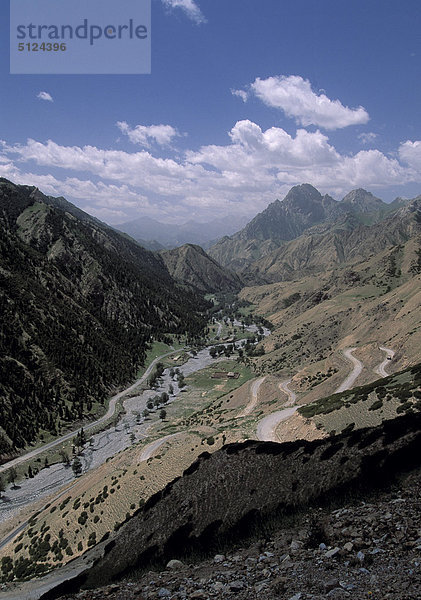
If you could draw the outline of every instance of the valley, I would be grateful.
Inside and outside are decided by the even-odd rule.
[[[45,332],[29,344],[47,319],[64,318],[54,300],[54,318],[41,309],[44,290],[26,288],[27,299],[37,310],[20,312],[13,270],[4,269],[7,284],[4,304],[20,325],[19,345],[12,343],[13,333],[3,330],[4,361],[15,365],[12,377],[3,382],[7,412],[22,404],[32,370],[44,395],[32,395],[33,406],[50,406],[37,432],[22,421],[27,443],[6,419],[1,422],[4,462],[0,470],[10,481],[0,501],[0,561],[6,594],[19,594],[19,580],[29,580],[24,589],[28,598],[39,598],[46,581],[73,580],[80,572],[90,580],[105,573],[108,564],[116,577],[133,561],[165,560],[174,549],[173,537],[205,545],[206,531],[227,531],[251,515],[276,510],[274,493],[256,476],[262,487],[258,494],[246,461],[264,470],[273,468],[271,455],[292,472],[287,484],[276,483],[287,506],[295,507],[295,496],[304,504],[325,491],[366,476],[374,460],[381,468],[401,452],[411,452],[417,447],[420,401],[421,209],[420,199],[387,205],[364,190],[356,190],[339,202],[321,194],[308,184],[294,187],[282,202],[276,201],[231,239],[225,238],[207,252],[192,244],[152,253],[88,217],[79,225],[80,214],[35,190],[3,182],[3,225],[9,241],[21,257],[27,256],[40,279],[52,277],[60,293],[74,296],[73,312],[84,314],[93,334],[87,345],[82,322],[77,322],[78,344],[72,355],[83,355],[81,376],[64,359],[57,364],[54,352],[48,354]],[[99,331],[117,340],[119,365],[129,353],[130,368],[124,364],[124,375],[107,378],[107,364],[120,371],[111,354],[105,353],[93,372]],[[193,482],[208,495],[204,504],[218,515],[226,501],[227,517],[212,522],[193,497],[181,499]],[[148,511],[152,510],[161,524],[158,532],[149,531]],[[379,441],[390,439],[390,457],[386,460]],[[138,554],[128,555],[131,539],[140,539]],[[81,380],[96,372],[86,395]],[[180,516],[168,499],[177,490]],[[16,199],[11,216],[7,193]],[[242,480],[247,481],[248,497],[241,493]],[[316,484],[311,467],[323,474]],[[209,467],[211,480],[200,479]],[[101,257],[104,248],[109,254],[106,264]],[[25,387],[16,375],[24,372]],[[112,282],[105,275],[111,264]],[[117,560],[111,567],[108,552]],[[135,302],[142,296],[142,310]]]

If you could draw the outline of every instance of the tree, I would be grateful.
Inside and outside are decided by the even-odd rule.
[[[211,357],[212,358],[214,359],[215,358],[217,354],[217,350],[216,347],[212,346],[214,347],[210,348],[209,353]]]
[[[149,413],[150,412],[146,409],[144,409],[142,413],[143,418],[146,419],[148,417]]]
[[[165,419],[167,414],[165,409],[161,409],[160,413],[159,414],[160,419],[163,420]]]
[[[153,410],[154,406],[154,402],[153,404],[152,400],[149,400],[147,403],[147,407],[149,410]]]
[[[32,469],[30,465],[29,464],[28,471],[28,478],[32,478],[34,477]]]
[[[169,397],[168,393],[164,392],[163,392],[160,397],[160,402],[161,404],[165,404],[169,401]]]
[[[77,456],[76,456],[73,461],[72,465],[72,469],[74,473],[75,477],[77,477],[81,475],[82,473],[82,464],[79,457]]]
[[[0,497],[1,499],[2,495],[5,491],[5,485],[3,480],[0,476]]]
[[[59,451],[62,462],[65,466],[69,466],[70,464],[70,459],[68,453],[63,449]]]
[[[136,437],[134,433],[133,432],[130,435],[130,439],[132,445],[135,441]]]
[[[17,478],[17,472],[15,468],[13,467],[12,466],[9,470],[8,481],[12,486],[13,489],[17,488],[16,487],[15,482]]]
[[[174,394],[174,389],[172,384],[170,384],[168,390],[169,394],[172,395]]]

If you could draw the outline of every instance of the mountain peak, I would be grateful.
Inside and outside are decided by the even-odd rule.
[[[342,206],[349,206],[353,210],[358,209],[359,212],[372,212],[380,209],[384,207],[385,203],[371,193],[361,188],[353,190],[346,195],[341,202]]]

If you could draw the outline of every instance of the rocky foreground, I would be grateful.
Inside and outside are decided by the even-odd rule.
[[[314,508],[296,518],[294,524],[278,529],[264,539],[243,544],[233,550],[196,564],[188,564],[172,559],[165,569],[143,573],[130,581],[126,580],[103,588],[62,597],[62,600],[95,600],[105,598],[113,600],[152,600],[161,598],[171,600],[207,600],[213,598],[244,600],[311,600],[332,599],[415,600],[421,597],[421,469],[408,475],[384,491],[342,504],[341,508]]]

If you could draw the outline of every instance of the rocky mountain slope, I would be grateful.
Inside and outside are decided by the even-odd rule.
[[[387,421],[376,427],[345,432],[325,439],[309,442],[302,440],[281,444],[250,441],[225,446],[211,455],[206,452],[178,478],[148,500],[112,532],[81,558],[73,560],[65,572],[67,581],[48,597],[57,597],[66,590],[83,585],[91,588],[115,580],[134,568],[146,568],[153,562],[165,562],[172,558],[182,558],[190,553],[206,551],[221,544],[234,545],[238,539],[274,522],[281,523],[299,509],[306,511],[310,502],[329,497],[345,495],[352,489],[380,485],[404,468],[412,468],[418,464],[418,453],[421,447],[420,414],[416,409],[397,418]],[[38,557],[37,564],[20,556],[23,540],[14,554],[2,557],[3,580],[7,582],[19,573],[23,578],[42,566],[47,547],[52,547],[52,552],[61,554],[60,547],[67,547],[70,531],[54,542],[42,512],[31,519],[30,554]],[[359,538],[359,533],[350,532],[351,548],[336,548],[336,537],[332,539],[332,550],[325,553],[326,547],[321,548],[320,558],[339,558],[354,550],[377,547]],[[59,500],[51,510],[68,511],[72,506]],[[416,527],[411,527],[410,541],[417,540]],[[303,547],[298,543],[290,551],[297,552]],[[414,374],[419,389],[419,368]],[[328,545],[329,538],[318,540]],[[83,506],[77,507],[83,517]]]
[[[351,191],[340,203],[327,195],[323,196],[310,184],[302,184],[291,189],[282,201],[277,200],[270,205],[239,232],[229,237],[225,237],[209,249],[209,254],[221,264],[237,271],[248,270],[250,263],[264,257],[289,241],[299,238],[304,232],[311,231],[316,233],[320,230],[325,233],[338,221],[349,230],[361,224],[371,224],[379,222],[388,214],[395,211],[402,206],[403,201],[398,200],[389,205],[362,189]]]
[[[201,334],[205,321],[200,312],[206,309],[204,301],[185,286],[181,287],[174,281],[160,258],[61,199],[46,197],[37,188],[15,185],[1,178],[0,183],[0,305],[2,320],[0,332],[1,356],[0,454],[8,454],[37,439],[40,433],[57,434],[68,424],[86,417],[102,403],[110,389],[133,377],[144,359],[148,342],[153,338],[159,339],[170,333],[194,337]]]
[[[421,298],[421,199],[416,198],[379,223],[370,226],[360,225],[351,230],[337,228],[324,233],[306,233],[253,264],[248,271],[255,280],[277,282],[266,285],[252,285],[243,289],[239,297],[254,304],[254,309],[275,324],[273,333],[264,343],[265,355],[254,361],[260,372],[275,371],[284,375],[297,374],[303,366],[313,375],[327,370],[335,353],[347,346],[358,346],[362,351],[371,344],[384,344],[396,352],[396,365],[401,368],[418,361],[421,336],[419,309]]]
[[[250,280],[261,280],[266,283],[291,279],[296,279],[311,274],[315,274],[329,270],[346,263],[351,264],[365,260],[391,247],[406,243],[409,239],[421,234],[421,197],[418,197],[405,206],[397,210],[393,215],[386,217],[379,223],[371,225],[363,225],[355,222],[349,215],[322,231],[315,231],[311,229],[299,237],[251,264],[248,269],[247,275]]]
[[[154,600],[161,597],[170,600],[207,600],[220,597],[230,600],[277,600],[281,598],[299,600],[341,600],[366,598],[394,600],[417,600],[421,595],[421,516],[419,496],[421,473],[419,469],[395,481],[391,486],[379,491],[356,495],[345,500],[339,497],[330,505],[312,508],[283,523],[271,523],[249,543],[239,542],[204,560],[170,560],[166,566],[134,574],[117,583],[80,593],[60,596],[64,600],[99,600],[106,597],[112,600]]]
[[[204,292],[237,291],[242,287],[240,279],[237,275],[222,267],[213,259],[199,246],[187,244],[178,248],[172,250],[162,251],[160,255],[172,277],[177,281],[188,284]]]

